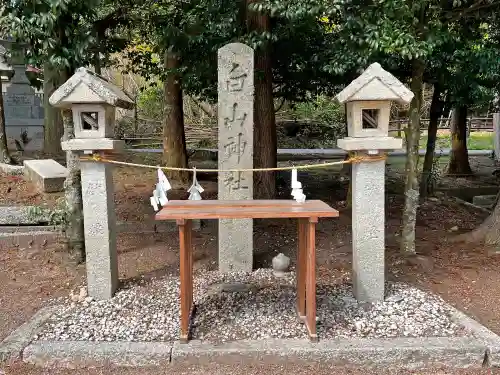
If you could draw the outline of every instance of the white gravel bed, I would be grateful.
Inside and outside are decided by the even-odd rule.
[[[211,341],[230,341],[240,339],[288,338],[307,338],[305,326],[298,320],[295,311],[296,298],[294,273],[290,273],[286,277],[277,279],[270,269],[261,269],[248,274],[230,274],[222,275],[217,272],[204,272],[195,278],[195,301],[197,308],[192,327],[193,338]],[[154,280],[148,283],[130,285],[116,294],[110,301],[95,301],[86,296],[84,288],[78,295],[65,299],[63,307],[42,329],[35,339],[42,340],[138,341],[171,341],[179,339],[179,279],[174,277]],[[359,303],[353,297],[351,284],[317,285],[317,306],[318,334],[320,338],[370,337],[374,338],[440,336],[464,336],[466,332],[450,320],[450,307],[440,298],[404,284],[398,283],[388,285],[386,302],[373,304]]]

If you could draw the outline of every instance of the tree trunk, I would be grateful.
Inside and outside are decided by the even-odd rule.
[[[12,164],[13,162],[8,149],[7,144],[7,138],[5,124],[5,115],[3,101],[2,82],[0,76],[0,162],[7,164]]]
[[[453,175],[468,175],[473,174],[469,163],[467,145],[467,106],[459,106],[453,110],[451,129],[451,134],[452,146],[448,168],[448,174]]]
[[[66,211],[68,216],[68,220],[65,231],[68,250],[71,256],[77,263],[81,263],[85,261],[85,251],[84,228],[83,211],[80,164],[79,157],[77,152],[67,151],[66,156],[68,175],[64,183],[66,206]],[[74,124],[71,110],[63,110],[62,115],[64,130],[63,140],[69,140],[74,138]]]
[[[406,172],[405,191],[405,199],[402,220],[401,251],[405,254],[410,255],[415,253],[415,235],[417,212],[419,199],[418,172],[419,143],[420,133],[420,111],[422,102],[423,75],[425,68],[424,63],[420,60],[414,60],[412,66],[412,75],[411,90],[415,94],[410,106],[410,113],[408,126],[405,130],[406,136],[406,147],[407,155],[405,171]]]
[[[98,33],[97,38],[97,49],[95,52],[93,59],[94,65],[94,69],[96,74],[101,75],[102,73],[102,66],[100,56],[100,43],[102,39],[100,35]]]
[[[462,241],[470,243],[483,243],[487,245],[500,245],[500,200],[497,195],[497,201],[494,210],[490,215],[481,225],[472,231],[467,233],[462,234],[454,238],[453,241],[456,242]]]
[[[439,84],[435,84],[430,110],[430,114],[428,130],[427,144],[426,151],[421,178],[420,189],[420,195],[424,197],[433,192],[433,187],[430,180],[434,160],[434,156],[437,136],[437,131],[440,117],[442,116],[443,110],[443,102],[440,98],[441,92],[441,87]]]
[[[44,63],[44,83],[43,87],[44,95],[44,152],[51,155],[57,155],[62,153],[61,144],[61,139],[64,133],[64,128],[62,120],[61,111],[49,104],[49,99],[53,92],[64,82],[60,82],[61,72],[52,68],[48,63]]]
[[[277,166],[277,139],[274,106],[272,82],[273,81],[271,52],[272,48],[271,43],[267,42],[255,51],[255,77],[254,84],[255,90],[254,113],[254,168],[271,168]],[[258,173],[254,173],[254,199],[273,199],[276,194],[276,176],[274,172],[262,172]],[[256,31],[260,33],[271,31],[270,16],[247,10],[247,24],[250,31]],[[256,1],[254,0],[247,0],[247,6]]]
[[[163,161],[166,166],[188,168],[188,159],[186,145],[184,124],[183,103],[182,90],[179,75],[175,72],[169,72],[164,84],[164,106],[163,145]],[[164,67],[168,70],[180,68],[180,61],[178,56],[171,52],[166,51],[164,58]],[[189,177],[188,172],[169,171],[167,174],[171,179],[184,183],[188,181]]]
[[[348,163],[342,164],[341,174],[348,176],[349,182],[347,194],[346,199],[346,207],[349,208],[352,206],[352,164]],[[346,137],[350,135],[348,134],[347,115],[347,106],[345,103],[344,108],[344,113],[345,133]],[[347,152],[344,158],[344,162],[348,160],[355,155],[355,152]]]

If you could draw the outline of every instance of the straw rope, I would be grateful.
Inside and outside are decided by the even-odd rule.
[[[214,173],[247,172],[289,171],[295,169],[300,170],[304,170],[322,168],[338,165],[347,164],[352,164],[364,162],[373,162],[387,159],[387,155],[384,153],[377,155],[361,155],[353,156],[346,160],[341,161],[321,163],[269,168],[245,168],[223,169],[213,169],[191,168],[171,167],[124,162],[105,158],[99,154],[94,154],[91,156],[84,156],[80,157],[80,160],[85,161],[91,161],[125,166],[134,167],[155,169],[159,168],[166,171],[180,171]]]

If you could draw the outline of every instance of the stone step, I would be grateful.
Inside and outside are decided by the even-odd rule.
[[[7,175],[14,176],[22,175],[24,171],[24,166],[12,165],[7,164],[3,163],[0,163],[0,172],[1,172]]]
[[[484,207],[491,207],[495,204],[497,196],[498,195],[478,195],[473,197],[472,203],[477,206]]]
[[[0,233],[0,250],[9,250],[17,248],[22,249],[41,247],[56,243],[63,238],[62,234],[60,232],[50,231],[36,231],[38,232],[24,233]]]
[[[64,182],[68,174],[68,172],[66,168],[52,159],[45,159],[41,160],[28,160],[24,161],[25,170],[24,172],[26,177],[31,181],[36,184],[40,191],[47,193],[59,192],[63,190],[64,186]]]
[[[0,225],[8,225],[12,226],[23,225],[35,225],[49,222],[49,217],[33,216],[30,211],[36,206],[0,206]]]

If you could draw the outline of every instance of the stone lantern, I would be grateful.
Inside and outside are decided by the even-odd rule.
[[[385,261],[385,160],[381,160],[362,161],[352,165],[352,223],[353,265],[353,285],[355,296],[359,301],[372,302],[384,300]],[[337,95],[337,100],[345,105],[347,114],[348,137],[338,140],[338,146],[349,152],[354,152],[358,155],[376,155],[380,152],[402,148],[402,139],[388,136],[391,105],[393,101],[405,104],[409,103],[414,96],[411,91],[391,74],[383,69],[377,62],[367,68],[362,74]]]
[[[124,141],[113,139],[116,107],[131,109],[135,103],[118,87],[100,76],[84,68],[79,68],[73,76],[55,91],[49,99],[49,103],[56,107],[71,109],[74,123],[75,138],[62,142],[62,150],[90,154],[96,154],[116,153],[123,149]],[[97,299],[108,299],[112,297],[118,285],[118,279],[116,245],[116,230],[112,173],[110,164],[82,160],[81,165],[82,193],[85,236],[87,279],[89,295]]]
[[[7,55],[6,57],[7,52],[5,48],[4,47],[0,45],[0,79],[2,79],[2,77],[6,77],[10,80],[14,75],[14,70],[7,60]]]
[[[5,52],[9,51],[10,57],[10,62],[14,71],[12,78],[13,79],[12,83],[19,85],[30,85],[30,81],[26,75],[26,71],[25,52],[28,45],[29,44],[17,41],[11,38],[0,40],[0,44]],[[27,89],[23,88],[17,91],[24,93]],[[4,54],[5,61],[7,64],[7,53]],[[0,56],[0,60],[2,59]]]

